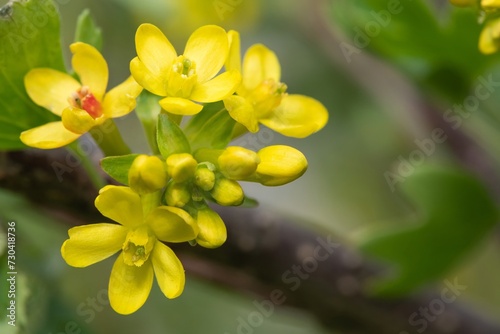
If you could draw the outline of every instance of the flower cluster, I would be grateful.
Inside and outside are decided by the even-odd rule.
[[[484,26],[481,32],[478,45],[481,52],[485,54],[492,54],[496,52],[500,49],[500,18],[498,14],[500,13],[500,0],[450,0],[451,4],[461,7],[477,7],[481,13],[481,19],[484,23]]]
[[[226,225],[209,203],[225,206],[253,205],[255,201],[246,197],[239,181],[257,182],[267,186],[283,185],[300,177],[308,167],[306,157],[295,148],[283,145],[273,145],[254,151],[238,146],[228,146],[232,140],[248,132],[258,132],[260,123],[286,136],[303,138],[321,129],[328,120],[327,110],[319,101],[306,96],[288,94],[286,85],[280,81],[281,71],[277,56],[262,44],[251,46],[241,60],[239,34],[213,25],[200,27],[191,35],[182,54],[178,54],[166,36],[156,26],[144,24],[138,28],[135,40],[137,55],[130,63],[131,77],[105,94],[108,77],[107,65],[99,51],[90,45],[80,42],[71,45],[73,68],[79,78],[50,69],[34,69],[25,76],[26,90],[33,101],[61,117],[61,121],[51,123],[23,132],[20,137],[26,145],[46,149],[65,146],[93,128],[132,111],[136,106],[136,98],[150,102],[137,104],[137,114],[145,106],[160,106],[154,122],[143,122],[143,126],[155,135],[151,145],[152,154],[111,154],[113,146],[108,144],[101,168],[123,186],[108,185],[101,189],[95,201],[96,208],[105,216],[119,224],[103,223],[75,227],[69,230],[69,239],[64,242],[61,251],[66,262],[73,267],[86,267],[120,252],[113,266],[109,283],[109,302],[117,313],[132,314],[144,304],[150,292],[154,275],[165,297],[174,298],[182,293],[185,281],[184,267],[167,243],[186,242],[208,248],[220,247],[227,239]],[[190,116],[185,122],[182,116]]]

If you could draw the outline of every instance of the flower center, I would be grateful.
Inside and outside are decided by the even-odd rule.
[[[89,86],[83,86],[75,92],[74,91],[68,99],[69,104],[74,107],[84,110],[94,119],[99,118],[102,114],[102,109],[100,103],[90,91]]]
[[[286,95],[287,85],[281,82],[277,82],[273,79],[267,79],[259,85],[252,91],[250,93],[248,97],[252,101],[259,118],[264,116],[280,105],[282,98]]]
[[[192,61],[190,59],[186,58],[183,56],[178,56],[173,65],[173,69],[176,73],[180,74],[182,78],[187,78],[192,76],[196,74],[196,64]]]
[[[122,247],[124,261],[127,265],[140,267],[147,261],[151,252],[156,241],[156,237],[154,235],[150,230],[147,225],[142,225],[135,229],[128,232],[126,239]]]
[[[193,89],[198,80],[198,77],[196,71],[196,63],[193,61],[181,55],[176,58],[172,65],[168,80],[167,81],[167,90],[168,96],[177,97],[187,98],[190,96]]]

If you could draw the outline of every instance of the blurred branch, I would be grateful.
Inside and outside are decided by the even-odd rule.
[[[385,300],[367,293],[365,287],[383,271],[382,267],[365,259],[352,248],[340,242],[337,237],[306,229],[293,220],[262,209],[220,208],[220,213],[228,227],[228,240],[222,247],[212,250],[182,244],[174,247],[184,263],[187,272],[255,297],[256,303],[271,305],[276,308],[281,304],[304,309],[315,315],[326,328],[352,334],[379,333],[383,334],[412,333],[425,327],[425,334],[489,334],[500,333],[500,326],[475,313],[459,301],[448,303],[441,314],[426,319],[421,313],[433,303],[443,300],[442,294],[423,291],[415,295],[399,299]],[[83,169],[77,166],[60,181],[54,171],[54,163],[66,164],[67,152],[63,150],[45,151],[28,150],[20,152],[0,153],[0,186],[21,193],[43,207],[69,216],[68,225],[83,224],[102,220],[93,205],[98,189],[93,189]],[[413,315],[414,322],[408,322]]]

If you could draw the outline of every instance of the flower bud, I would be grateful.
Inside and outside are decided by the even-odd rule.
[[[479,39],[479,47],[480,51],[484,54],[492,54],[496,52],[500,49],[500,18],[496,18],[487,22],[481,32]]]
[[[241,187],[238,182],[222,177],[217,178],[213,189],[212,188],[211,194],[218,204],[225,206],[234,206],[239,205],[243,202],[244,198],[244,193]]]
[[[170,182],[167,187],[165,194],[165,199],[166,203],[170,206],[179,207],[183,207],[190,201],[191,197],[188,185],[186,183],[182,183]]]
[[[209,191],[214,187],[215,181],[215,173],[205,166],[198,166],[198,167],[195,172],[195,184],[199,187],[205,191]]]
[[[185,181],[193,177],[197,166],[197,162],[190,154],[186,153],[182,153],[178,154],[173,154],[168,157],[166,161],[167,167],[167,171],[174,181],[180,183]]]
[[[230,179],[237,180],[245,179],[254,173],[260,161],[260,159],[256,153],[242,147],[232,146],[229,147],[219,156],[218,161],[219,169],[224,176]]]
[[[257,153],[261,161],[257,168],[255,175],[256,180],[262,184],[268,186],[279,186],[293,181],[305,173],[308,165],[306,158],[302,153],[293,147],[282,145],[277,145],[273,146],[269,146],[262,149]]]
[[[128,173],[128,182],[130,187],[136,192],[140,194],[145,194],[155,192],[166,186],[167,180],[167,175],[164,162],[155,156],[139,155],[134,160]]]
[[[226,240],[227,236],[227,232],[226,227],[223,221],[219,215],[208,207],[198,210],[197,217],[196,221],[199,228],[199,233],[196,240],[199,245],[206,248],[215,248],[221,246]]]

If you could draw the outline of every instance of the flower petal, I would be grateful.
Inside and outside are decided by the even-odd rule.
[[[196,72],[198,75],[198,80],[202,83],[212,78],[220,71],[226,60],[228,52],[228,39],[226,31],[220,27],[213,25],[208,25],[199,28],[191,35],[186,45],[184,56],[190,60],[195,62],[196,66]]]
[[[108,79],[108,67],[106,61],[98,50],[89,44],[78,42],[70,45],[70,49],[73,54],[72,63],[73,68],[78,75],[82,84],[89,87],[91,93],[95,96],[97,100],[101,101],[106,90]]]
[[[183,266],[179,259],[171,249],[159,241],[157,241],[153,250],[152,257],[152,262],[156,278],[161,290],[166,297],[171,299],[179,296],[183,291],[185,283],[185,275]]]
[[[164,76],[152,73],[138,57],[135,57],[130,63],[130,71],[133,77],[137,83],[145,89],[157,95],[162,96],[166,96],[167,92],[166,85],[164,80]]]
[[[282,100],[280,105],[270,113],[268,117],[260,120],[261,123],[274,130],[286,136],[298,138],[304,138],[318,131],[324,127],[328,120],[328,112],[322,103],[312,98],[301,95],[287,95]]]
[[[89,131],[92,127],[96,125],[96,120],[90,116],[90,115],[87,111],[77,108],[69,107],[63,110],[62,117],[62,122],[65,128],[74,133],[83,134]]]
[[[255,133],[259,130],[259,126],[255,114],[254,108],[248,100],[241,96],[233,95],[223,100],[225,107],[233,119],[247,128],[250,132]]]
[[[49,110],[60,117],[65,108],[69,106],[68,98],[81,87],[80,83],[68,74],[55,70],[47,68],[37,68],[28,72],[24,78],[24,82],[27,93],[32,100],[37,104]]]
[[[193,218],[185,211],[179,208],[166,206],[160,206],[153,210],[146,219],[147,224],[150,226],[159,240],[169,242],[183,242],[196,239],[198,232],[198,228]]]
[[[66,129],[61,121],[56,122],[51,122],[29,130],[22,132],[19,139],[25,144],[32,147],[43,149],[50,149],[62,147],[72,142],[81,136],[80,134],[74,133]]]
[[[203,108],[203,106],[187,99],[176,97],[168,97],[158,101],[163,109],[170,113],[178,115],[193,115],[199,113]]]
[[[154,273],[151,261],[146,261],[141,267],[126,265],[123,259],[123,254],[122,252],[115,262],[112,269],[109,284],[109,298],[111,307],[118,313],[125,315],[133,313],[139,309],[144,304],[148,297],[152,287]]]
[[[170,42],[160,29],[151,24],[141,24],[137,30],[135,37],[136,50],[139,58],[145,66],[154,76],[159,78],[164,76],[164,75],[172,65],[177,55],[176,51]]]
[[[226,60],[225,66],[226,70],[234,70],[241,71],[241,65],[240,36],[238,32],[233,30],[231,30],[227,33],[228,37],[229,47],[228,56]]]
[[[69,239],[64,242],[61,249],[62,256],[67,263],[74,267],[85,267],[105,259],[119,251],[121,249],[127,233],[128,229],[120,225],[103,223],[96,224],[73,227],[68,231]]]
[[[254,89],[265,80],[272,79],[276,82],[280,82],[281,70],[279,61],[275,53],[263,45],[261,44],[255,44],[248,49],[245,55],[243,62],[242,77],[243,75],[243,86],[248,90],[252,90]]]
[[[221,74],[216,77],[215,78],[201,84],[196,85],[193,90],[190,97],[194,101],[207,103],[219,101],[233,94],[239,85],[241,81],[241,73],[235,70],[233,70]]]
[[[120,186],[114,186],[110,185],[101,189],[95,201],[95,206],[101,213],[103,215],[129,228],[137,226],[144,222],[142,209],[142,205],[140,196],[128,187]]]
[[[227,232],[226,227],[223,221],[219,215],[214,211],[209,208],[204,208],[206,209],[199,210],[196,221],[200,231],[198,235],[196,240],[202,247],[211,248],[215,248],[221,246],[226,240],[227,236]]]
[[[104,96],[103,107],[103,112],[107,118],[114,118],[123,116],[131,112],[135,108],[136,104],[136,99],[141,92],[143,88],[136,82],[132,76],[131,76],[122,83],[112,89]]]

